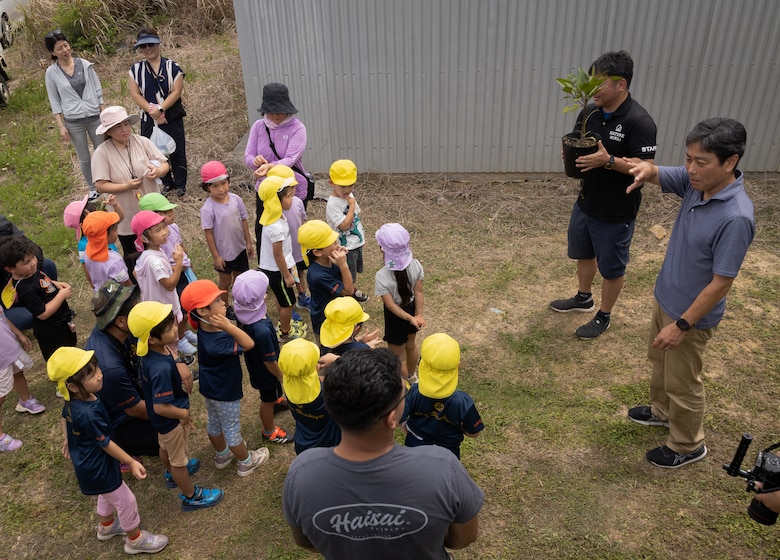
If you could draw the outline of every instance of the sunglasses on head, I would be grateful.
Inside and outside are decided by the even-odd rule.
[[[59,35],[63,35],[62,34],[61,30],[57,29],[48,33],[45,37],[47,39],[52,39]]]

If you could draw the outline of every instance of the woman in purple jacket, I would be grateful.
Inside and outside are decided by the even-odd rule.
[[[257,182],[255,187],[256,191],[269,170],[276,164],[282,164],[294,169],[297,183],[295,195],[307,204],[307,181],[301,161],[307,142],[306,127],[294,116],[298,111],[290,101],[288,89],[283,83],[270,83],[263,86],[262,104],[258,111],[263,114],[262,118],[256,121],[251,128],[245,153],[245,163],[253,172]],[[262,226],[255,221],[255,231],[258,257],[260,253]],[[263,212],[262,201],[256,196],[256,214],[258,218]]]

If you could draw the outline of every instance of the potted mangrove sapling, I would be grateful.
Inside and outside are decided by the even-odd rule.
[[[570,102],[563,110],[564,114],[578,109],[581,113],[583,118],[577,124],[576,130],[562,137],[562,142],[565,171],[567,176],[575,178],[583,178],[583,174],[576,166],[575,162],[578,157],[596,152],[598,148],[599,135],[586,131],[587,120],[600,109],[594,107],[588,112],[590,101],[602,85],[609,77],[603,74],[596,74],[594,70],[589,73],[580,67],[576,72],[568,75],[564,78],[555,78],[564,93],[564,98]]]

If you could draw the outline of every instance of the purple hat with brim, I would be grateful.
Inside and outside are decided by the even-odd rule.
[[[237,320],[246,325],[253,324],[266,316],[266,294],[269,283],[269,279],[263,272],[256,270],[249,270],[244,272],[236,277],[231,291],[233,296],[233,305]]]
[[[399,270],[404,270],[408,267],[412,260],[413,256],[410,245],[410,235],[406,229],[398,223],[388,223],[380,227],[375,234],[376,239],[384,254],[385,265],[387,269],[394,271]]]

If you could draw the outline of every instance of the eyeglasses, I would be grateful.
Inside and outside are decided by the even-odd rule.
[[[62,34],[61,30],[57,29],[48,33],[45,37],[47,39],[51,39],[56,38],[54,37],[58,35],[62,35]]]
[[[145,49],[154,47],[158,45],[157,43],[150,43],[152,44],[146,43],[148,44],[142,44],[137,47],[140,49],[145,50]]]
[[[379,416],[379,418],[383,418],[394,411],[405,399],[409,391],[410,385],[408,381],[402,378],[402,394],[400,399],[393,404],[393,406]]]

